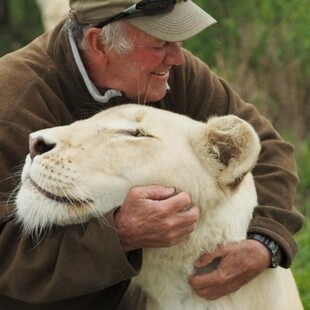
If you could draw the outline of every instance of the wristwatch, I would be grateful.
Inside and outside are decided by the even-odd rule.
[[[273,240],[261,234],[255,233],[252,233],[248,234],[248,239],[252,239],[260,242],[261,243],[270,251],[271,255],[271,263],[269,267],[270,268],[275,268],[279,266],[281,262],[282,258],[282,250],[277,243]]]

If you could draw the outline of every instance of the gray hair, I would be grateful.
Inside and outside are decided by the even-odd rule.
[[[132,44],[130,40],[127,35],[125,24],[123,21],[117,21],[103,27],[100,36],[100,42],[104,45],[109,49],[114,49],[117,53],[122,54],[129,53],[132,49]],[[73,38],[77,43],[78,47],[83,50],[88,50],[88,45],[85,39],[85,35],[88,29],[95,26],[92,24],[82,24],[78,23],[74,20],[69,19],[68,26],[72,33]]]

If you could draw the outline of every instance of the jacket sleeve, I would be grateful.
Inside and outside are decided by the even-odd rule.
[[[183,104],[186,108],[181,112],[203,122],[212,115],[221,115],[234,114],[249,122],[256,130],[260,138],[262,149],[258,162],[253,172],[258,195],[258,205],[255,209],[254,216],[247,231],[261,233],[275,240],[281,247],[286,255],[281,265],[289,268],[297,251],[297,246],[292,235],[300,230],[303,224],[303,217],[294,207],[294,197],[298,181],[294,157],[294,147],[282,139],[267,119],[261,115],[253,105],[242,100],[224,80],[215,74],[200,60],[194,57],[189,52],[185,51],[186,64],[184,68],[179,68],[178,74],[172,76],[172,81],[176,83],[180,82],[180,75],[184,80],[184,85],[188,86],[182,89],[178,88],[176,92],[171,89],[171,96],[179,96],[178,103],[187,101]],[[174,77],[178,75],[178,80]]]
[[[73,225],[65,227],[54,227],[44,233],[36,240],[32,237],[21,234],[20,227],[14,220],[14,198],[12,193],[10,197],[4,194],[13,189],[16,184],[11,177],[13,169],[19,162],[21,167],[27,147],[28,132],[19,126],[0,121],[0,202],[0,268],[1,272],[0,283],[0,291],[7,296],[20,301],[32,303],[43,303],[72,298],[101,290],[137,275],[141,262],[141,251],[131,252],[131,257],[127,257],[122,249],[114,226],[113,211],[99,219],[93,219],[82,225]]]

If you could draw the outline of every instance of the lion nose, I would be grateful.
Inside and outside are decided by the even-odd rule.
[[[56,145],[55,143],[49,143],[41,136],[37,136],[39,137],[31,138],[30,136],[29,143],[30,157],[32,160],[35,156],[40,155],[49,151],[53,149]]]

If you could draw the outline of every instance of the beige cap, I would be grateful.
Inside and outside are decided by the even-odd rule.
[[[209,26],[215,23],[217,21],[193,2],[189,0],[178,0],[175,5],[172,11],[168,13],[158,15],[131,17],[126,18],[131,24],[148,34],[165,41],[175,42],[176,41],[183,41],[197,34]],[[98,23],[106,20],[118,14],[129,7],[141,1],[139,0],[70,0],[71,13],[79,23]]]

